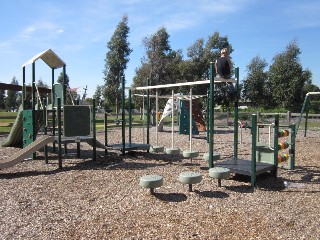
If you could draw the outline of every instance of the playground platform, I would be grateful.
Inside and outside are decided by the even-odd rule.
[[[130,143],[126,143],[124,146],[124,150],[126,151],[143,150],[149,150],[151,145],[150,144],[146,144]],[[122,151],[123,149],[123,144],[115,144],[111,145],[108,145],[107,148],[109,149],[118,150]]]
[[[230,172],[235,173],[242,175],[251,176],[251,161],[242,159],[235,159],[237,160],[232,159],[228,159],[220,162],[215,163],[216,168],[217,167],[224,167],[230,169]],[[260,174],[272,171],[276,168],[273,164],[261,162],[257,162],[256,165],[256,175],[260,175]]]

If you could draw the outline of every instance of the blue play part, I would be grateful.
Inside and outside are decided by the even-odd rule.
[[[188,134],[189,136],[189,130],[190,116],[189,109],[186,108],[186,106],[185,101],[181,100],[180,101],[180,110],[179,127],[179,134]],[[199,134],[199,131],[197,126],[194,120],[192,118],[192,134],[196,135]]]

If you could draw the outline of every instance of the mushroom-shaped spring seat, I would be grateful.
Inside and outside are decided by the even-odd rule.
[[[162,186],[163,184],[163,177],[158,175],[145,175],[140,178],[140,186],[145,188],[149,188],[151,194],[154,194],[154,188],[157,188]]]
[[[188,184],[189,186],[189,190],[191,193],[192,189],[192,184],[196,184],[201,182],[202,178],[202,177],[201,173],[197,172],[181,172],[179,176],[179,181],[184,184]]]
[[[209,176],[213,178],[218,179],[218,187],[221,187],[221,179],[228,179],[230,176],[230,170],[228,168],[220,167],[213,167],[215,168],[210,168],[209,171]]]

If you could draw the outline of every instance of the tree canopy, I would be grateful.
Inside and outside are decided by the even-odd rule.
[[[104,81],[105,81],[103,94],[105,101],[105,103],[111,107],[114,107],[118,111],[121,100],[121,86],[122,78],[125,78],[125,70],[129,61],[129,56],[132,51],[129,46],[128,36],[130,29],[128,25],[128,17],[124,15],[122,19],[117,26],[110,40],[107,44],[108,51],[107,51],[105,59],[104,77]]]

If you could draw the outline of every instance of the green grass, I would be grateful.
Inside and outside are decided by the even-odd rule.
[[[17,112],[0,112],[0,132],[6,134],[10,133],[13,124],[17,115]],[[140,119],[140,115],[132,115],[132,127],[135,128],[143,126],[143,125],[146,126],[146,123],[147,117],[145,116],[144,120]],[[118,119],[116,116],[108,116],[107,122],[108,124],[108,128],[121,128],[121,124],[117,125],[115,124],[115,120],[120,119],[121,119],[121,115],[120,114]],[[96,130],[99,131],[103,131],[104,129],[104,119],[100,117],[96,117]],[[320,128],[320,120],[318,121],[310,121],[312,120],[308,121],[308,128]],[[172,118],[168,117],[164,119],[164,125],[167,126],[171,126],[171,119]],[[300,129],[304,128],[304,120],[302,120],[300,124]],[[178,119],[176,115],[174,118],[175,123],[177,123]],[[250,120],[248,119],[243,119],[240,117],[241,120]],[[128,119],[128,115],[126,115],[125,118]],[[230,116],[230,119],[232,119],[232,116]]]

